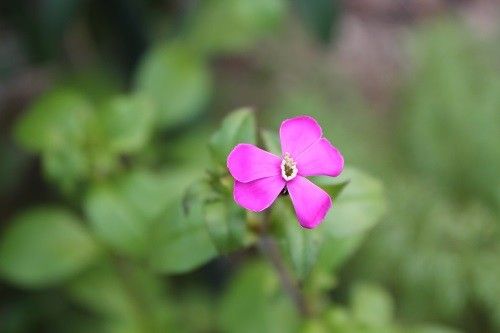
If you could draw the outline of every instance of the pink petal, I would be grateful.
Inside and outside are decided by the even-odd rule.
[[[344,159],[338,150],[325,138],[322,138],[297,157],[296,161],[299,175],[305,176],[322,175],[336,177],[342,172],[344,165]]]
[[[234,200],[241,206],[249,210],[257,212],[264,210],[270,206],[285,186],[285,182],[280,175],[276,176],[258,179],[251,182],[245,183],[235,181],[234,186]]]
[[[300,176],[298,176],[291,181],[287,183],[287,188],[293,204],[298,220],[302,227],[307,228],[314,228],[322,222],[330,208],[332,204],[331,199],[327,193],[307,179]]]
[[[270,153],[250,144],[238,144],[230,153],[227,159],[227,166],[231,174],[237,181],[245,183],[261,178],[279,175],[281,171],[280,167],[281,159],[275,155]]]
[[[308,148],[314,143],[321,138],[322,134],[321,128],[313,117],[305,116],[300,116],[294,118],[288,119],[282,122],[280,129],[280,139],[283,154],[288,153],[292,156],[292,158],[297,156]]]

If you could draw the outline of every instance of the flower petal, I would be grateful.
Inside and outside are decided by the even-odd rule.
[[[305,228],[314,228],[322,222],[330,208],[332,204],[330,196],[323,190],[304,177],[298,176],[287,184],[287,188],[293,204],[300,225]]]
[[[300,116],[294,118],[288,119],[282,122],[280,129],[280,139],[283,154],[288,153],[293,157],[296,157],[308,148],[314,143],[322,137],[322,130],[321,128],[314,118],[307,116]]]
[[[305,176],[322,175],[334,177],[338,176],[342,172],[344,165],[344,161],[343,157],[337,149],[325,138],[322,138],[297,157],[296,161],[299,175]]]
[[[227,159],[227,166],[231,174],[237,181],[245,183],[258,179],[271,176],[280,175],[281,170],[280,167],[281,159],[277,156],[250,144],[238,144],[230,153]]]
[[[235,181],[234,186],[234,193],[233,191],[234,200],[241,206],[249,210],[257,212],[261,211],[269,207],[280,193],[285,186],[285,182],[281,176],[273,176],[259,179],[246,183]]]

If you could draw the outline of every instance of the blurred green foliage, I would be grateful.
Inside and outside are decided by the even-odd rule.
[[[492,277],[500,278],[500,272],[492,262],[500,260],[499,236],[498,171],[500,167],[500,156],[493,147],[494,143],[500,142],[499,100],[498,95],[499,84],[497,48],[473,37],[467,29],[456,21],[445,21],[422,28],[412,42],[415,71],[400,100],[401,115],[396,122],[394,153],[401,157],[388,188],[392,208],[386,222],[380,225],[365,244],[355,261],[353,274],[378,281],[390,286],[399,297],[401,316],[407,320],[430,320],[446,322],[465,327],[466,331],[496,331],[500,329],[498,312],[500,295]],[[478,315],[485,319],[477,320]]]
[[[410,51],[416,67],[390,116],[367,114],[367,106],[349,85],[338,84],[335,96],[324,89],[325,73],[313,71],[296,86],[275,98],[264,113],[245,106],[230,113],[216,126],[209,114],[220,83],[214,60],[243,54],[280,29],[291,11],[301,18],[314,37],[324,43],[330,42],[342,10],[338,1],[230,0],[207,0],[187,7],[178,28],[171,19],[146,24],[144,30],[156,36],[151,45],[123,78],[113,74],[117,63],[63,76],[54,88],[43,94],[16,119],[12,133],[18,148],[4,141],[0,146],[0,194],[11,192],[21,181],[21,166],[30,157],[19,154],[20,148],[35,156],[49,191],[19,205],[0,234],[0,276],[7,285],[0,285],[0,332],[281,332],[452,333],[456,330],[490,332],[500,330],[499,245],[500,188],[497,174],[500,169],[500,157],[494,146],[500,139],[499,98],[498,49],[476,39],[455,20],[428,24],[413,36]],[[285,117],[311,113],[346,156],[347,166],[341,177],[313,179],[334,198],[334,206],[321,226],[311,231],[299,228],[288,198],[279,198],[268,215],[248,212],[234,204],[232,196],[233,181],[226,169],[226,156],[238,142],[254,143],[279,154],[276,125]],[[78,1],[45,1],[37,21],[47,28],[33,33],[36,39],[47,38],[39,59],[56,55],[65,30],[83,6],[101,6]],[[157,1],[117,2],[115,9],[126,12],[130,44],[140,43],[142,13],[157,11]],[[296,301],[296,290],[307,305],[307,314]],[[273,257],[277,253],[282,261],[278,268]],[[270,238],[277,248],[266,248]]]

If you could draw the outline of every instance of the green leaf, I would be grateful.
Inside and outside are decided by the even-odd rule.
[[[314,36],[320,41],[326,44],[331,40],[334,25],[337,21],[340,15],[341,5],[340,1],[330,0],[293,0],[293,1],[297,8],[299,14],[305,24],[311,31]]]
[[[116,97],[109,102],[99,115],[100,117],[101,125],[104,129],[111,151],[119,153],[131,153],[139,151],[147,144],[152,134],[154,123],[154,108],[152,102],[145,97],[137,94],[136,95]]]
[[[219,318],[220,329],[224,332],[252,333],[257,332],[293,332],[297,329],[298,323],[296,310],[291,303],[289,298],[281,292],[276,273],[266,264],[259,262],[248,263],[233,279],[223,297],[220,305]]]
[[[187,37],[191,44],[201,50],[208,53],[231,52],[242,51],[250,47],[261,38],[268,34],[278,26],[285,13],[286,8],[285,1],[281,0],[209,0],[201,3],[201,7],[194,17],[190,30]]]
[[[94,230],[101,239],[121,253],[129,255],[142,256],[150,252],[151,229],[159,220],[164,221],[166,214],[174,204],[180,206],[180,201],[186,188],[193,178],[192,170],[188,169],[180,170],[170,170],[156,173],[142,170],[135,170],[124,175],[110,183],[94,186],[88,194],[85,203],[85,209]]]
[[[47,179],[56,183],[60,186],[63,191],[67,193],[75,190],[77,185],[89,175],[91,171],[91,165],[85,152],[79,147],[64,147],[59,150],[51,150],[46,152],[42,155],[42,159],[44,174]]]
[[[248,108],[242,108],[231,113],[223,120],[220,128],[212,137],[209,145],[215,161],[225,166],[227,157],[231,150],[239,143],[245,143],[256,144],[256,124],[254,112]]]
[[[256,241],[256,237],[248,229],[245,221],[246,215],[245,211],[236,205],[231,201],[220,199],[219,200],[205,203],[204,208],[204,220],[212,240],[220,253],[226,253],[249,246]]]
[[[19,143],[27,149],[38,152],[45,151],[59,150],[63,147],[82,145],[86,138],[86,127],[92,115],[93,111],[92,107],[84,97],[76,92],[69,90],[55,90],[43,96],[34,103],[18,122],[15,129],[15,136]]]
[[[386,201],[383,187],[380,181],[354,168],[345,168],[341,176],[333,179],[329,178],[322,178],[317,181],[318,185],[326,189],[329,193],[333,193],[341,191],[337,198],[334,200],[332,208],[322,224],[317,228],[330,235],[339,237],[355,235],[364,232],[369,229],[379,220],[386,210]],[[339,191],[338,185],[346,187]]]
[[[212,88],[211,77],[207,65],[197,53],[179,43],[160,45],[150,50],[146,55],[137,72],[135,84],[136,90],[148,98],[154,103],[157,110],[157,117],[163,127],[174,127],[189,120],[197,115],[202,111],[210,96]]]
[[[85,211],[90,221],[92,228],[98,237],[119,252],[129,255],[140,256],[145,252],[148,242],[148,223],[132,208],[128,202],[121,197],[116,188],[111,185],[100,185],[91,189],[86,198],[85,203]]]
[[[163,273],[182,273],[190,271],[206,263],[218,255],[217,250],[213,244],[203,220],[202,206],[196,206],[192,207],[189,216],[183,214],[180,201],[171,206],[171,207],[165,219],[161,219],[154,227],[152,234],[150,261],[151,266],[156,270]]]
[[[69,212],[55,208],[40,208],[31,210],[15,218],[3,236],[0,245],[0,271],[3,277],[16,284],[27,287],[44,287],[56,284],[74,276],[93,261],[98,253],[96,245],[79,220]]]
[[[142,170],[136,170],[129,173],[118,182],[117,186],[117,190],[130,207],[140,215],[144,220],[153,221],[161,216],[161,214],[167,210],[173,202],[177,202],[183,195],[188,186],[196,176],[195,171],[190,169],[185,168],[181,170],[172,168],[168,170],[160,172],[153,172]]]
[[[352,293],[350,301],[354,316],[358,322],[370,327],[377,327],[389,325],[393,319],[394,307],[392,299],[390,295],[382,289],[373,285],[365,284],[357,284]]]
[[[348,259],[349,259],[360,246],[365,238],[365,234],[360,234],[344,237],[329,236],[323,244],[319,254],[315,272],[321,276],[325,274],[331,275],[335,271]],[[324,287],[329,288],[333,286],[328,285]],[[318,286],[320,288],[324,286]]]

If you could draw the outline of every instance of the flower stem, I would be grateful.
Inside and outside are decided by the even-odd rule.
[[[285,263],[277,242],[267,231],[267,227],[270,214],[266,214],[264,220],[264,225],[258,245],[261,251],[269,260],[277,272],[284,290],[290,296],[300,314],[304,317],[311,317],[311,310],[309,305],[296,280]]]

